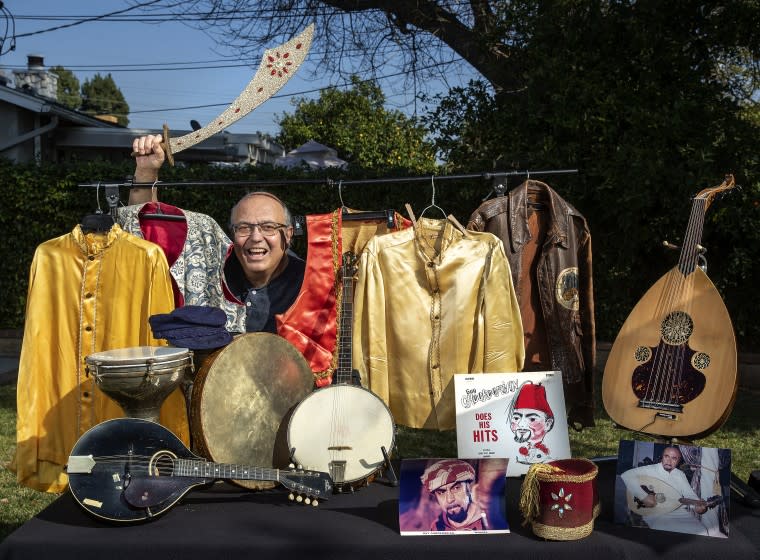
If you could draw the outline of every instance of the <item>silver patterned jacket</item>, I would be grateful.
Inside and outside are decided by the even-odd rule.
[[[226,329],[231,332],[245,332],[245,308],[239,303],[229,301],[224,295],[222,282],[224,261],[232,242],[218,223],[208,215],[178,208],[185,217],[187,225],[187,234],[181,251],[173,263],[169,263],[171,274],[186,305],[211,306],[221,308],[227,316]],[[140,225],[139,215],[145,205],[155,203],[147,203],[119,208],[117,223],[126,231],[141,238],[145,238]],[[162,209],[175,208],[160,202]]]

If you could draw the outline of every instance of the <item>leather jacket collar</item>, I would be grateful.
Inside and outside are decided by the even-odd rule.
[[[527,180],[518,187],[508,193],[509,203],[511,251],[520,253],[521,247],[531,238],[528,226],[528,204],[531,200],[530,193],[537,192],[539,201],[549,207],[551,230],[547,233],[546,242],[568,248],[569,213],[559,211],[560,208],[566,210],[569,206],[561,200],[556,192],[545,183],[534,180]]]

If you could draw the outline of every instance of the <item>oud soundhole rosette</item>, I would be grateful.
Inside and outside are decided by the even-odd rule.
[[[650,359],[651,355],[651,349],[646,346],[638,346],[634,353],[634,358],[637,362],[642,363],[646,362]]]
[[[692,357],[691,364],[695,369],[702,370],[706,369],[710,364],[710,356],[703,352],[697,352]]]
[[[661,325],[661,335],[664,342],[670,345],[680,345],[686,343],[692,334],[694,325],[693,321],[689,315],[682,311],[674,311],[666,316]]]

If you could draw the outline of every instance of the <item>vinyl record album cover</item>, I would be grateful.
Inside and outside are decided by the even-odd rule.
[[[526,474],[530,465],[571,457],[561,373],[557,372],[522,372],[518,373],[455,374],[457,453],[459,457],[509,458],[507,476],[518,476]]]

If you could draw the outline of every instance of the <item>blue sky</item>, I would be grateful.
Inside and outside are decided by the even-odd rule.
[[[7,38],[0,59],[0,70],[11,76],[12,70],[26,68],[28,54],[43,55],[46,67],[60,65],[72,70],[81,82],[99,72],[102,76],[110,72],[130,106],[130,128],[160,128],[165,121],[172,130],[188,130],[191,118],[205,124],[224,109],[243,89],[255,72],[261,59],[240,61],[235,53],[224,50],[203,32],[178,22],[166,22],[159,24],[95,21],[63,29],[17,38],[15,51],[7,52],[9,44]],[[5,7],[15,18],[16,36],[67,24],[72,21],[45,21],[24,19],[23,16],[72,16],[91,17],[126,8],[130,5],[123,0],[4,0]],[[279,130],[274,117],[295,110],[290,101],[293,97],[317,98],[320,93],[311,91],[332,84],[315,75],[307,62],[279,93],[229,129],[233,132],[248,133],[259,131],[274,134]],[[388,97],[388,106],[410,112],[413,107],[411,93],[391,95],[387,84],[380,83]],[[145,65],[164,65],[192,62],[193,69],[147,71]],[[138,71],[125,71],[115,65],[135,65],[144,67]],[[5,28],[5,20],[0,16],[0,38]],[[216,106],[182,110],[175,109],[215,104]],[[460,77],[459,83],[465,83],[473,74]],[[200,66],[217,66],[217,68],[196,68]]]

